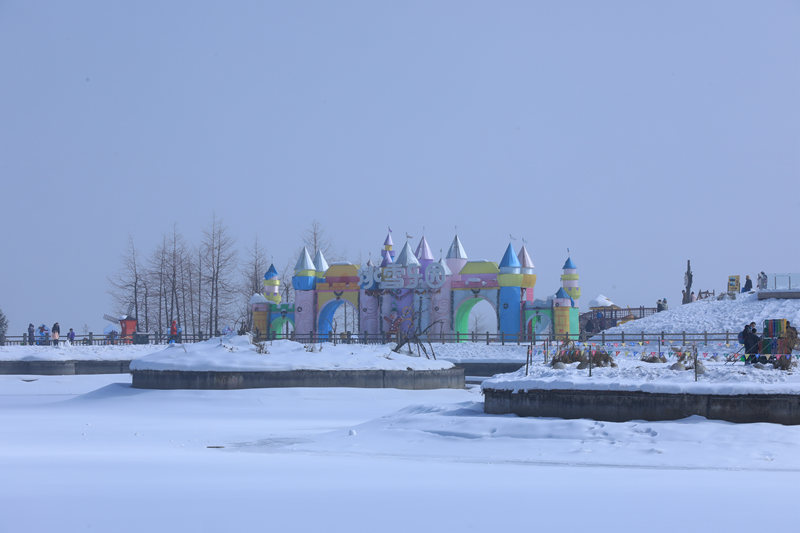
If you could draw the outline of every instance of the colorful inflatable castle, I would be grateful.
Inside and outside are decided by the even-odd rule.
[[[351,263],[335,263],[329,267],[321,251],[312,259],[305,247],[298,259],[292,280],[295,295],[293,304],[280,302],[278,274],[272,265],[265,275],[263,294],[254,295],[251,301],[256,332],[261,335],[279,336],[287,332],[289,322],[298,335],[326,339],[335,331],[334,314],[341,305],[352,306],[355,328],[351,333],[367,338],[417,334],[433,339],[467,339],[470,312],[480,301],[487,301],[495,312],[498,334],[509,341],[522,340],[554,334],[561,338],[577,338],[579,331],[579,312],[577,303],[581,292],[576,268],[570,258],[565,262],[561,278],[562,286],[553,296],[545,300],[535,300],[534,295],[536,280],[533,262],[524,244],[517,253],[512,244],[508,245],[499,263],[481,260],[469,260],[459,236],[455,236],[445,257],[436,260],[424,235],[413,252],[408,240],[397,255],[389,232],[382,248],[380,266],[370,262],[360,267]]]

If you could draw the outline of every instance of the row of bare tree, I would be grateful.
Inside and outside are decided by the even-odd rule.
[[[217,334],[227,326],[250,331],[252,327],[252,314],[249,303],[252,294],[263,292],[263,277],[269,266],[263,245],[256,238],[240,262],[234,238],[222,220],[214,216],[203,232],[201,242],[195,246],[189,245],[175,224],[169,234],[163,235],[160,243],[150,254],[142,254],[130,237],[120,270],[109,279],[110,293],[119,312],[130,315],[138,320],[140,331],[166,333],[175,319],[185,333],[209,335]],[[314,220],[302,238],[312,254],[318,249],[329,252],[330,244],[320,223]],[[292,300],[291,277],[293,273],[293,262],[289,260],[279,272],[283,301]]]

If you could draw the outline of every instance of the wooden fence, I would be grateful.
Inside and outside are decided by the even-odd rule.
[[[738,332],[689,332],[673,333],[659,332],[623,333],[609,334],[602,332],[593,335],[584,333],[574,335],[536,334],[509,335],[502,333],[448,333],[420,336],[421,341],[433,343],[461,343],[465,342],[506,345],[534,344],[545,341],[554,342],[563,342],[574,341],[607,344],[631,342],[652,342],[694,344],[714,342],[737,343]],[[329,342],[336,344],[384,344],[402,339],[395,333],[387,333],[375,335],[351,334],[323,335],[311,333],[301,334],[293,332],[287,335],[278,332],[269,337],[258,337],[257,341],[289,339],[306,344]],[[132,338],[86,335],[76,335],[73,345],[167,344],[171,340],[168,335],[138,333]],[[176,342],[191,343],[209,340],[207,334],[180,334]],[[6,336],[2,344],[7,345],[29,345],[27,335],[22,336]],[[53,345],[53,340],[35,337],[32,345]],[[66,336],[61,336],[60,342],[66,342]]]

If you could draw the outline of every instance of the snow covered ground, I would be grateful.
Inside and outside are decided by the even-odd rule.
[[[452,368],[453,364],[447,361],[406,355],[392,351],[392,345],[323,344],[313,345],[314,352],[308,352],[303,344],[286,340],[281,340],[265,343],[266,353],[259,353],[246,335],[221,338],[214,338],[204,342],[192,344],[170,345],[157,352],[132,360],[131,370],[182,370],[205,371],[282,371],[308,369],[331,370],[428,370]]]
[[[594,367],[590,378],[588,369],[577,370],[578,363],[569,364],[563,369],[557,369],[540,361],[529,366],[527,376],[525,366],[513,373],[498,375],[483,381],[482,387],[505,390],[558,389],[639,391],[657,393],[697,394],[800,394],[800,375],[796,366],[790,371],[777,370],[770,365],[759,366],[745,365],[741,362],[731,363],[709,359],[700,359],[705,372],[695,381],[694,370],[673,370],[669,368],[676,362],[673,358],[666,363],[649,363],[629,357],[616,357],[617,367]]]
[[[792,530],[796,514],[780,501],[793,501],[800,464],[800,428],[766,424],[733,424],[694,417],[680,421],[615,423],[484,415],[480,390],[270,389],[223,391],[167,391],[131,389],[129,376],[0,376],[0,532],[291,530],[295,531],[499,531],[527,529],[622,531],[713,531]]]
[[[163,348],[163,346],[151,345],[70,345],[63,342],[59,347],[47,346],[0,346],[0,361],[32,361],[41,360],[58,361],[81,360],[128,360],[152,353]]]
[[[745,324],[755,321],[759,328],[765,319],[785,318],[795,325],[800,324],[800,299],[774,299],[758,300],[756,292],[746,294],[738,294],[736,300],[703,300],[688,304],[675,306],[664,312],[659,313],[606,330],[607,334],[627,333],[679,333],[683,332],[694,333],[710,332],[717,333],[729,332],[736,333],[742,330]]]

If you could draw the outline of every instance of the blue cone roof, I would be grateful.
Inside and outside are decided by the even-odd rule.
[[[569,256],[562,268],[565,269],[577,269],[571,259]]]
[[[499,265],[500,268],[520,268],[521,264],[518,259],[511,243],[510,242]]]
[[[276,278],[278,275],[277,271],[274,266],[274,264],[271,264],[267,272],[265,273],[264,278],[266,280],[270,280]]]

